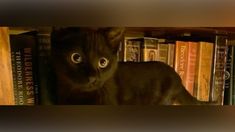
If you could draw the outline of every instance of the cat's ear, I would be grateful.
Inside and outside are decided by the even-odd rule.
[[[108,28],[106,31],[106,36],[109,42],[109,46],[116,52],[118,51],[120,44],[122,41],[124,37],[125,28],[123,27],[115,27],[113,28]]]
[[[60,40],[58,39],[60,39],[62,35],[64,35],[65,30],[66,32],[66,27],[52,27],[51,38],[51,44],[53,45],[58,43],[56,42]]]
[[[63,37],[72,33],[76,33],[76,32],[80,31],[80,28],[76,27],[54,27],[52,28],[51,37],[51,42],[52,46],[55,45],[57,45],[61,38],[63,38]]]

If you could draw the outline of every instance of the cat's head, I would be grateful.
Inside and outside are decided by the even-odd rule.
[[[118,59],[117,54],[121,40],[122,41],[124,30],[124,28],[76,28],[72,27],[70,28],[65,28],[54,30],[51,35],[52,51],[52,57],[53,67],[60,81],[64,81],[65,84],[68,85],[68,89],[77,89],[81,91],[93,91],[102,86],[104,82],[110,78],[114,73],[117,67]]]

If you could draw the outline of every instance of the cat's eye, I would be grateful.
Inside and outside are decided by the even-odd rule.
[[[108,66],[109,62],[109,60],[107,58],[104,57],[100,58],[100,59],[98,63],[98,66],[101,68],[106,68]]]
[[[81,63],[82,62],[82,58],[80,54],[78,53],[72,53],[71,57],[71,61],[76,64]]]

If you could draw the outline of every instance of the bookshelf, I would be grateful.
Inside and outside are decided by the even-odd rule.
[[[9,36],[9,30],[7,27],[4,27],[0,28],[0,74],[1,72],[0,79],[0,104],[3,105],[13,105],[14,103],[14,99],[13,94],[14,96],[13,89],[13,82],[12,78],[11,61],[10,51]]]
[[[144,36],[156,38],[163,38],[167,40],[169,40],[169,42],[174,42],[178,40],[187,41],[203,41],[216,43],[216,36],[224,36],[229,40],[234,40],[235,38],[235,28],[231,27],[220,27],[222,28],[216,27],[127,27],[126,30],[126,35],[130,37],[140,37]],[[4,60],[0,62],[0,73],[5,73],[2,75],[7,75],[5,76],[0,76],[0,104],[3,105],[9,105],[14,104],[14,92],[11,65],[10,47],[9,36],[11,34],[19,34],[31,31],[36,31],[42,34],[49,34],[52,28],[50,27],[11,27],[7,28],[3,27],[5,28],[1,28],[0,41],[2,43],[0,46],[0,60]],[[234,45],[235,43],[231,43],[230,45]]]

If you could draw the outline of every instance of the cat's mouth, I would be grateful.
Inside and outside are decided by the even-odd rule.
[[[90,91],[97,90],[99,88],[99,84],[97,83],[91,83],[93,84],[89,84],[87,88],[87,89],[84,90]]]
[[[86,84],[82,86],[80,86],[79,90],[80,88],[80,91],[88,92],[96,90],[100,88],[101,86],[102,85],[98,82],[94,82],[96,83],[92,83]]]

